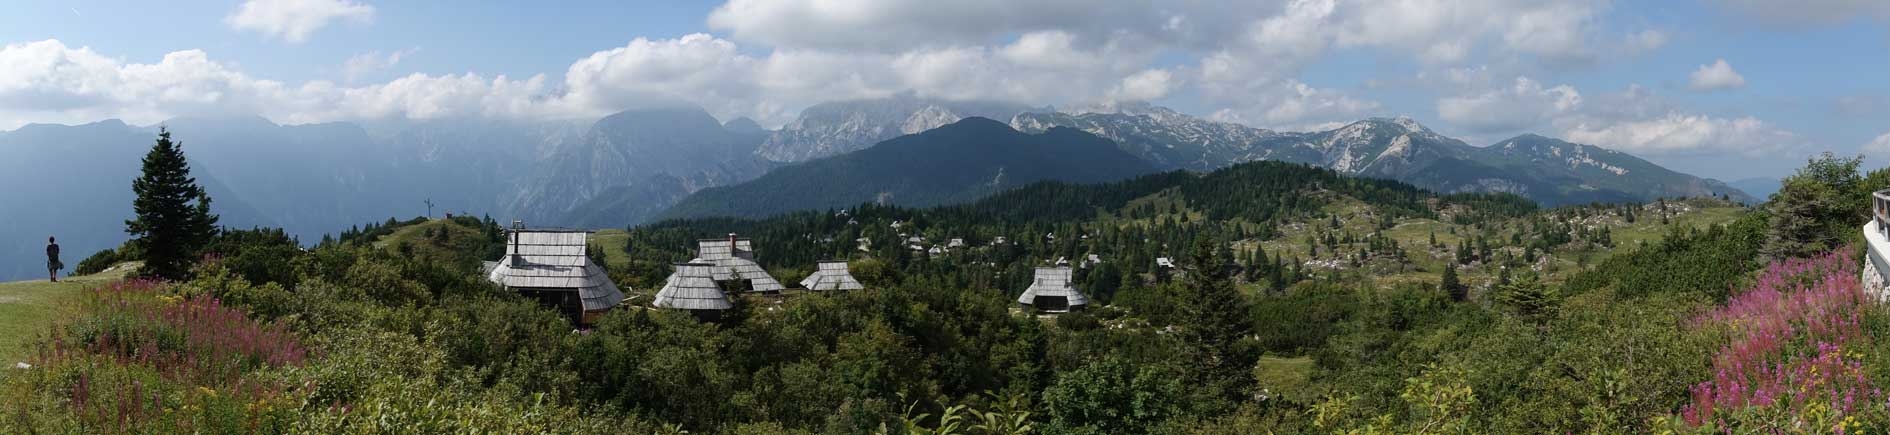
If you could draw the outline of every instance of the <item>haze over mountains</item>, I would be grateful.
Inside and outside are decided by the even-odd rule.
[[[989,118],[971,117],[924,132],[898,137],[859,151],[780,168],[755,180],[731,186],[706,189],[689,196],[659,217],[664,219],[717,216],[758,218],[799,210],[832,208],[843,209],[866,202],[891,203],[914,207],[969,202],[1017,187],[1048,180],[1087,183],[1114,181],[1154,172],[1156,167],[1117,148],[1113,142],[1072,128],[1054,128],[1034,134],[1020,132]]]
[[[522,219],[535,226],[616,227],[647,221],[706,188],[738,185],[786,167],[757,184],[825,175],[874,193],[870,199],[831,190],[806,192],[774,186],[710,190],[707,196],[739,191],[822,198],[808,207],[845,206],[826,202],[878,199],[915,205],[960,202],[1036,180],[1098,181],[1163,170],[1210,170],[1253,160],[1277,160],[1330,168],[1349,175],[1395,179],[1442,192],[1498,191],[1520,194],[1548,205],[1710,195],[1752,198],[1724,184],[1670,171],[1630,155],[1528,134],[1481,148],[1436,133],[1408,119],[1368,119],[1323,132],[1280,132],[1206,120],[1147,104],[1121,104],[1063,112],[1008,103],[941,101],[902,95],[882,99],[823,103],[807,108],[798,119],[772,132],[744,118],[721,122],[696,106],[628,110],[591,122],[533,122],[468,119],[279,125],[259,117],[174,119],[164,122],[180,140],[228,226],[279,226],[307,242],[361,223],[424,214],[431,199],[434,213],[467,212],[503,220]],[[122,221],[130,215],[130,184],[157,128],[106,121],[76,126],[32,125],[0,134],[0,150],[12,157],[0,163],[0,182],[25,187],[1,192],[0,264],[0,280],[36,275],[44,236],[60,235],[68,264],[123,240]],[[974,117],[987,118],[949,142],[905,148],[953,156],[953,167],[891,151],[859,152],[900,136],[924,132]],[[751,210],[732,210],[711,196],[669,216],[729,214],[752,216],[792,206],[784,201]],[[1060,144],[1054,155],[1011,154],[997,145],[1029,142],[1046,134]],[[928,179],[925,186],[895,185],[949,166],[967,172]],[[966,179],[993,181],[977,188]],[[951,147],[981,151],[950,153]]]

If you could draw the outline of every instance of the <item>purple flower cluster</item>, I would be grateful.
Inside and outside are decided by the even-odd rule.
[[[262,366],[275,367],[302,364],[308,352],[285,326],[261,323],[249,318],[243,310],[222,305],[218,299],[205,296],[181,298],[168,302],[159,297],[161,283],[135,279],[103,286],[93,292],[97,334],[83,344],[87,353],[111,356],[123,361],[154,366],[176,378],[207,384],[233,380],[247,370]],[[42,350],[43,365],[71,353],[63,339],[54,339],[50,349]]]
[[[90,291],[84,315],[62,329],[57,327],[37,353],[35,365],[44,369],[76,372],[76,381],[69,385],[68,399],[74,413],[87,428],[112,433],[145,431],[156,425],[188,433],[200,423],[178,413],[173,420],[169,411],[187,409],[244,414],[252,421],[261,408],[290,390],[279,382],[247,375],[259,369],[302,365],[309,355],[294,333],[282,325],[262,323],[249,318],[243,309],[230,307],[209,296],[182,297],[171,294],[169,283],[145,280],[129,280],[105,285]]]
[[[1695,328],[1723,332],[1731,339],[1713,358],[1714,377],[1691,388],[1692,401],[1681,410],[1681,416],[1688,424],[1727,427],[1726,416],[1752,410],[1779,410],[1781,415],[1803,415],[1813,409],[1840,417],[1851,415],[1863,404],[1884,404],[1883,395],[1868,376],[1858,351],[1872,345],[1870,337],[1863,333],[1861,314],[1868,299],[1859,281],[1859,263],[1846,249],[1818,257],[1782,261],[1770,264],[1750,287],[1732,297],[1725,305],[1695,318]]]

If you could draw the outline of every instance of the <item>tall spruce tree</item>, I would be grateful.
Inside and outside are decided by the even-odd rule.
[[[1439,289],[1448,295],[1453,301],[1462,302],[1467,300],[1467,286],[1463,285],[1461,282],[1454,264],[1447,264],[1440,278]]]
[[[134,237],[132,241],[144,255],[141,275],[172,280],[185,279],[195,257],[203,247],[207,246],[216,233],[218,216],[211,213],[211,199],[190,173],[190,167],[179,142],[173,141],[168,130],[161,126],[157,141],[142,161],[142,175],[133,182],[135,219],[126,221],[126,232]]]
[[[1192,252],[1184,285],[1185,292],[1182,298],[1182,330],[1179,335],[1188,348],[1188,360],[1197,381],[1206,387],[1203,392],[1212,395],[1235,396],[1244,391],[1243,387],[1251,377],[1247,373],[1253,362],[1239,351],[1238,341],[1252,332],[1247,300],[1236,288],[1230,275],[1232,258],[1216,247],[1217,242],[1205,238],[1198,241]]]
[[[1560,297],[1557,291],[1541,283],[1535,274],[1525,274],[1510,283],[1498,287],[1498,303],[1509,308],[1514,314],[1532,321],[1539,321],[1543,318],[1554,314],[1560,302]]]

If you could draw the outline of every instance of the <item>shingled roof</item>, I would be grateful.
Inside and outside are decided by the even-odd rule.
[[[1057,307],[1045,306],[1036,308],[1054,311],[1083,307],[1087,305],[1087,297],[1079,291],[1072,285],[1073,275],[1072,269],[1068,267],[1037,267],[1035,271],[1033,282],[1017,300],[1020,304],[1036,306],[1039,298],[1062,298],[1064,305]]]
[[[714,264],[692,263],[676,263],[674,273],[670,275],[662,289],[656,295],[653,306],[660,308],[695,310],[725,310],[734,307],[723,291],[711,275]]]
[[[847,261],[821,261],[817,263],[817,270],[811,275],[801,281],[801,285],[808,290],[822,291],[839,290],[855,290],[864,289],[863,285],[850,274]]]
[[[504,258],[489,264],[488,279],[509,289],[552,290],[568,290],[578,292],[584,312],[608,309],[620,303],[624,295],[599,266],[591,263],[587,255],[587,232],[570,230],[513,229]]]
[[[689,262],[707,264],[711,266],[709,270],[713,280],[720,282],[739,280],[746,280],[750,282],[750,290],[757,292],[777,292],[786,288],[764,270],[756,261],[755,263],[751,239],[705,239],[698,242],[698,256]]]

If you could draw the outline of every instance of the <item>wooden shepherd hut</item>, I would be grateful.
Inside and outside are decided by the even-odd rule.
[[[707,264],[714,281],[728,283],[743,281],[747,282],[746,291],[766,293],[777,293],[786,288],[765,271],[754,259],[752,240],[738,237],[731,233],[726,239],[705,239],[698,242],[698,256],[689,262]]]
[[[581,324],[589,324],[621,302],[624,296],[600,266],[592,263],[587,255],[588,231],[553,229],[525,229],[521,222],[515,221],[508,234],[505,256],[498,261],[485,263],[488,280],[546,305],[555,307],[568,317]]]
[[[851,275],[846,261],[841,260],[818,261],[816,271],[801,281],[801,285],[808,290],[813,291],[854,290],[864,289],[863,285]]]
[[[713,263],[676,263],[674,273],[668,277],[665,284],[657,294],[652,304],[655,308],[687,310],[702,320],[718,320],[722,311],[733,308],[733,304],[721,287],[712,277]]]
[[[1017,301],[1024,306],[1043,312],[1058,313],[1084,309],[1088,302],[1087,297],[1072,285],[1073,273],[1072,268],[1064,267],[1036,267],[1032,284],[1020,296]]]

